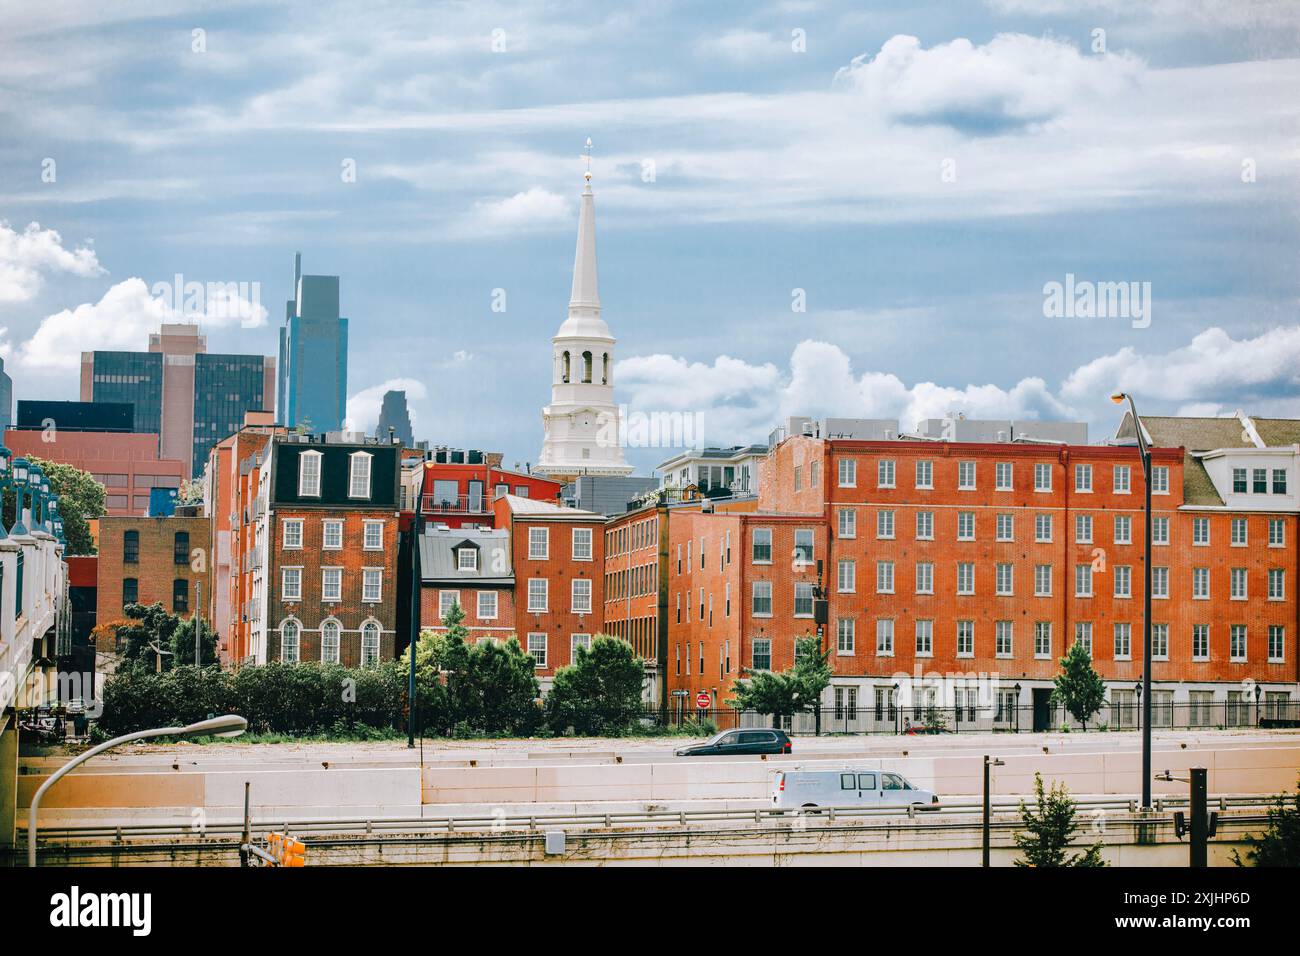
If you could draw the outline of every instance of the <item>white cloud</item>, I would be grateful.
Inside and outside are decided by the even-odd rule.
[[[543,228],[570,222],[572,218],[569,201],[564,197],[547,189],[534,187],[504,199],[476,202],[474,213],[463,225],[472,228],[476,226],[492,232],[508,230]]]
[[[744,64],[773,57],[778,54],[786,54],[791,53],[790,41],[761,32],[742,29],[733,29],[715,36],[708,36],[697,42],[697,51],[703,56],[718,56],[731,61]]]
[[[94,250],[83,246],[72,249],[65,248],[59,233],[52,229],[42,229],[38,223],[32,222],[20,233],[10,227],[7,222],[0,220],[0,302],[23,302],[34,298],[42,288],[45,275],[62,273],[82,277],[92,277],[105,274],[106,270],[99,264]]]
[[[11,349],[18,362],[29,369],[71,370],[79,367],[81,350],[140,350],[163,323],[198,322],[201,327],[231,327],[254,328],[266,325],[268,313],[252,290],[219,283],[205,284],[195,283],[175,296],[170,283],[156,283],[151,290],[140,277],[133,277],[111,286],[96,303],[86,303],[45,317],[30,338]]]
[[[44,319],[31,338],[18,345],[14,351],[19,363],[31,369],[67,370],[79,367],[81,350],[140,350],[147,341],[148,334],[157,331],[160,323],[175,320],[175,315],[166,303],[151,296],[143,280],[133,277],[110,287],[97,303],[84,303],[71,310],[65,309]]]
[[[1168,403],[1230,403],[1255,399],[1274,399],[1283,396],[1294,399],[1300,389],[1300,326],[1284,326],[1269,330],[1254,338],[1237,340],[1217,326],[1198,333],[1188,345],[1162,354],[1143,355],[1130,346],[1088,362],[1067,376],[1060,393],[1079,402],[1121,390]]]
[[[1143,67],[1136,58],[1108,54],[1083,56],[1075,46],[1062,41],[1019,34],[1000,34],[981,47],[962,37],[924,50],[916,36],[896,35],[887,41],[876,56],[861,55],[836,75],[837,83],[860,94],[866,102],[892,119],[953,126],[960,129],[996,131],[1008,125],[1016,126],[1052,120],[1082,100],[1110,97],[1124,90]]]
[[[423,383],[416,379],[406,378],[393,378],[377,385],[366,388],[348,398],[346,405],[346,415],[344,426],[345,430],[362,431],[368,434],[373,432],[377,424],[384,394],[391,390],[405,391],[408,402],[408,410],[414,427],[416,416],[412,403],[425,399],[427,392]]]
[[[785,371],[770,363],[755,365],[723,355],[710,364],[662,354],[625,359],[615,366],[619,396],[635,411],[689,411],[703,414],[707,441],[722,443],[762,440],[772,427],[789,416],[897,418],[904,432],[913,429],[920,420],[958,413],[977,419],[1063,419],[1089,422],[1094,435],[1111,431],[1116,415],[1108,396],[1118,390],[1134,391],[1146,413],[1215,416],[1239,407],[1257,414],[1294,416],[1300,396],[1300,325],[1270,330],[1253,339],[1235,340],[1216,327],[1198,335],[1186,346],[1146,356],[1129,347],[1091,360],[1070,373],[1056,390],[1038,376],[1023,377],[1009,386],[992,383],[956,385],[926,381],[909,384],[890,372],[854,372],[850,358],[838,345],[808,339],[795,346]]]

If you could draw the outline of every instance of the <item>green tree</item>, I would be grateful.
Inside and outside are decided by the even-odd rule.
[[[422,728],[437,728],[448,734],[526,734],[535,730],[541,716],[535,702],[540,694],[533,657],[523,652],[516,639],[470,644],[470,630],[464,626],[465,613],[458,603],[453,605],[443,619],[444,631],[423,630],[416,646],[417,725]],[[402,656],[403,667],[409,668],[409,649]]]
[[[127,667],[142,667],[151,671],[157,666],[159,652],[162,656],[161,669],[169,669],[172,665],[173,640],[177,629],[182,623],[181,619],[165,611],[160,602],[149,605],[133,603],[124,607],[125,620],[115,625],[118,646],[121,650],[122,664]],[[190,636],[191,649],[193,636],[192,630]]]
[[[196,618],[181,619],[172,632],[170,647],[172,653],[171,666],[194,665]],[[202,665],[206,666],[218,663],[217,650],[218,637],[213,628],[205,622],[202,628],[201,647]]]
[[[1036,806],[1032,808],[1021,802],[1020,809],[1024,830],[1016,833],[1015,843],[1025,856],[1014,864],[1023,867],[1101,867],[1106,865],[1101,858],[1101,842],[1094,843],[1083,852],[1067,856],[1071,841],[1079,826],[1076,822],[1077,806],[1069,797],[1068,790],[1063,783],[1054,784],[1050,790],[1045,790],[1041,774],[1035,773]]]
[[[574,663],[558,670],[546,701],[547,720],[553,732],[560,734],[568,732],[569,728],[579,735],[619,735],[635,724],[643,714],[642,693],[645,677],[644,664],[627,641],[602,634],[593,636],[590,649],[578,646]]]
[[[1063,658],[1059,662],[1063,671],[1055,679],[1054,699],[1058,702],[1086,728],[1087,721],[1100,711],[1104,703],[1105,691],[1104,683],[1093,667],[1091,656],[1084,645],[1076,640]]]
[[[821,693],[829,684],[832,672],[829,662],[829,650],[821,649],[819,637],[808,637],[796,639],[794,667],[782,672],[744,668],[742,678],[733,684],[729,706],[743,710],[751,710],[761,714],[772,714],[774,727],[780,718],[802,712],[820,700]]]
[[[1268,828],[1261,837],[1247,836],[1245,841],[1249,847],[1244,861],[1235,849],[1233,853],[1234,862],[1239,866],[1250,864],[1261,867],[1300,867],[1300,783],[1294,795],[1282,794],[1278,795],[1275,806],[1268,811]]]
[[[62,517],[64,536],[67,542],[66,555],[90,555],[96,552],[88,521],[103,517],[105,511],[106,489],[88,473],[67,464],[30,458],[30,462],[39,465],[49,481],[51,492],[59,496],[58,514]],[[11,488],[4,493],[3,512],[6,527],[12,527],[15,520],[15,492]]]

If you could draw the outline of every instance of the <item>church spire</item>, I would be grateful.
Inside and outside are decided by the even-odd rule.
[[[576,310],[591,310],[599,315],[600,305],[598,292],[594,208],[594,199],[591,187],[590,154],[592,143],[589,137],[586,142],[586,170],[584,174],[585,186],[581,198],[581,206],[570,303],[569,307],[571,316]]]

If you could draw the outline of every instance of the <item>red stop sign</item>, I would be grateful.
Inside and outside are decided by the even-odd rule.
[[[707,692],[702,691],[697,694],[696,701],[697,708],[702,710],[710,708],[712,702],[711,695]]]

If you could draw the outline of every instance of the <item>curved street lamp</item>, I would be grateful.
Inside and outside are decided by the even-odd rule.
[[[1144,476],[1144,564],[1143,669],[1141,690],[1142,730],[1142,806],[1144,810],[1152,807],[1151,788],[1152,773],[1151,768],[1151,687],[1152,625],[1151,621],[1152,579],[1152,491],[1151,487],[1152,465],[1151,452],[1132,396],[1127,393],[1115,393],[1110,398],[1116,404],[1128,404],[1132,419]]]
[[[121,744],[143,739],[162,736],[174,736],[181,737],[204,736],[235,737],[247,730],[248,721],[240,715],[230,714],[204,720],[182,727],[158,728],[134,732],[111,739],[79,755],[60,768],[43,783],[33,796],[29,811],[27,834],[28,866],[34,868],[37,864],[37,842],[39,805],[42,797],[51,786],[73,769],[93,757]]]

